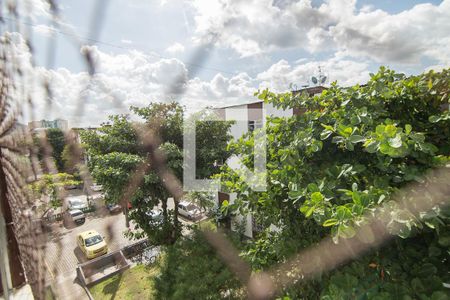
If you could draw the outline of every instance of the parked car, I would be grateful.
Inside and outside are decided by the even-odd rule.
[[[91,186],[92,191],[98,192],[103,190],[103,189],[102,185],[94,184]]]
[[[161,208],[154,208],[146,213],[146,215],[150,218],[149,222],[153,222],[158,223],[163,221],[163,216],[162,212],[163,212]]]
[[[71,209],[73,210],[68,210],[65,216],[65,217],[64,221],[68,223],[68,224],[72,224],[81,225],[85,223],[85,215],[82,210],[76,209]]]
[[[122,211],[122,206],[120,204],[116,204],[108,203],[107,202],[106,207],[110,213],[117,213]]]
[[[108,251],[108,247],[104,239],[97,231],[93,230],[89,230],[81,233],[77,237],[77,243],[81,250],[86,256],[89,260],[90,259],[106,254]]]
[[[95,194],[89,195],[87,198],[92,201],[96,201],[104,199],[104,197],[105,197],[103,193],[97,193]]]
[[[64,189],[68,190],[77,189],[77,185],[66,185],[65,184]]]
[[[181,201],[178,205],[178,211],[180,215],[185,217],[191,220],[196,219],[201,215],[200,209],[194,204],[186,201]]]
[[[71,210],[77,209],[79,210],[83,210],[88,208],[88,206],[89,206],[87,201],[80,198],[73,198],[68,200],[68,209]]]

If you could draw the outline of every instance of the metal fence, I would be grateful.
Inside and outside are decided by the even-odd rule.
[[[33,71],[21,64],[17,45],[9,32],[19,32],[24,39],[25,50],[30,53],[32,62],[33,49],[31,29],[35,25],[19,14],[29,1],[18,0],[0,4],[6,10],[0,12],[0,27],[3,34],[0,41],[0,176],[1,206],[0,231],[1,276],[3,285],[3,293],[7,296],[12,287],[21,286],[26,281],[31,285],[35,299],[44,299],[48,267],[44,264],[46,232],[43,227],[35,224],[31,209],[34,204],[34,200],[27,191],[27,180],[45,172],[39,167],[37,155],[28,132],[17,120],[26,106],[32,113],[35,106],[33,91],[28,84]],[[252,275],[249,265],[241,259],[238,252],[221,232],[204,231],[208,240],[229,267],[248,289],[249,298],[258,299],[267,299],[272,297],[281,289],[300,280],[307,280],[315,275],[333,268],[360,255],[369,249],[378,246],[390,236],[387,232],[383,208],[381,208],[374,218],[357,232],[356,237],[337,244],[328,239],[309,249],[304,250],[287,261],[266,272]],[[60,22],[63,18],[58,7],[58,3],[52,0],[47,1],[52,18],[55,31],[73,41],[77,49],[84,45],[94,45],[103,43],[97,39],[104,23],[104,13],[108,5],[108,1],[98,1],[90,23],[91,39],[81,38]],[[157,135],[141,135],[140,138],[147,146],[149,159],[154,169],[165,182],[165,187],[175,199],[180,199],[183,194],[182,186],[175,175],[167,168],[164,158],[156,153],[160,140]],[[450,194],[450,176],[448,170],[436,170],[432,176],[444,179],[437,182],[431,182],[415,187],[416,190],[422,188],[442,196],[420,208],[422,210],[430,209],[432,205],[445,201],[443,195]],[[212,35],[204,37],[205,47],[193,54],[188,64],[191,68],[190,75],[194,76],[199,68],[205,67],[209,52],[204,49],[212,49],[217,37]],[[89,90],[96,73],[97,68],[90,49],[84,47],[85,51],[80,54],[86,65],[90,78],[83,90]],[[125,200],[136,189],[150,165],[145,161],[135,172],[123,197]],[[55,167],[51,159],[52,150],[45,138],[42,142],[45,149],[45,171],[54,173]],[[46,89],[48,110],[52,108],[52,92],[50,82],[37,82]],[[73,138],[67,137],[67,143],[73,143],[75,158],[78,162],[83,160],[79,146]],[[363,237],[367,231],[375,232],[376,239],[368,244],[363,242]],[[78,105],[80,112],[84,110],[86,103],[81,90]],[[418,207],[409,203],[401,203],[415,213],[419,212]],[[88,170],[83,169],[84,182],[92,182]],[[51,43],[48,48],[51,60],[57,46]],[[109,94],[118,108],[122,105],[113,92]],[[62,219],[60,214],[47,219],[50,221]],[[178,82],[173,82],[168,90],[177,86]],[[301,272],[297,267],[300,262],[302,266]]]

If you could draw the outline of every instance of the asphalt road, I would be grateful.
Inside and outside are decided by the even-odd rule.
[[[92,230],[96,230],[105,238],[111,252],[119,249],[134,242],[125,237],[122,233],[126,230],[125,223],[125,216],[121,213],[112,215],[105,209],[99,209],[100,211],[95,214],[87,215],[85,224],[71,228],[67,228],[61,224],[54,225],[52,232],[49,234],[49,238],[46,247],[46,253],[45,258],[47,266],[49,269],[50,280],[60,276],[65,276],[66,273],[73,273],[78,263],[86,262],[83,254],[76,244],[76,236],[83,231]]]
[[[122,234],[127,230],[125,223],[125,218],[124,213],[110,214],[100,197],[96,202],[97,210],[93,213],[87,214],[86,221],[83,225],[67,228],[62,222],[54,223],[51,231],[48,235],[45,251],[45,264],[47,269],[46,280],[54,289],[57,294],[59,299],[87,299],[87,295],[83,289],[76,281],[76,268],[78,264],[86,261],[85,256],[78,247],[76,242],[76,238],[79,233],[89,230],[95,230],[105,237],[110,252],[118,250],[126,246],[136,242],[136,240],[130,240]],[[67,196],[78,196],[84,193],[80,190],[69,190]],[[192,222],[180,216],[180,220],[184,225],[192,224]],[[173,199],[169,199],[168,208],[173,209]],[[185,228],[183,235],[189,234],[189,229]],[[131,223],[132,228],[134,223]]]
[[[51,231],[48,235],[45,251],[45,258],[44,262],[47,268],[46,281],[55,289],[59,299],[84,299],[88,296],[76,281],[76,268],[78,264],[86,261],[86,258],[78,247],[76,241],[76,236],[83,231],[91,230],[95,230],[105,237],[110,252],[118,250],[125,246],[137,242],[134,240],[130,240],[122,234],[127,229],[125,225],[125,216],[121,213],[111,215],[100,200],[97,204],[97,209],[95,213],[87,214],[85,224],[68,228],[62,222],[54,223]],[[69,193],[75,195],[79,194],[80,190],[74,190]]]

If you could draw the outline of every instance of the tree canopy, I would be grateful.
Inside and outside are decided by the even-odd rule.
[[[382,67],[366,85],[343,88],[334,83],[330,88],[313,97],[303,94],[277,94],[265,89],[257,94],[259,98],[279,108],[303,108],[305,113],[287,118],[270,118],[266,125],[268,149],[267,164],[268,188],[266,192],[255,192],[235,173],[225,165],[220,176],[226,189],[237,194],[237,200],[232,204],[225,202],[223,210],[229,212],[251,213],[258,223],[267,229],[258,235],[244,254],[256,270],[264,269],[298,251],[314,244],[329,233],[337,244],[340,239],[353,237],[357,228],[381,205],[390,206],[391,218],[388,229],[399,237],[391,244],[367,255],[331,274],[324,274],[321,280],[299,285],[286,291],[293,299],[322,297],[328,299],[355,297],[387,299],[406,297],[425,299],[438,299],[445,291],[442,284],[450,280],[447,267],[450,236],[450,212],[448,207],[435,207],[430,211],[421,213],[422,219],[417,218],[407,210],[399,209],[396,203],[391,201],[392,195],[411,182],[420,182],[428,170],[448,165],[450,161],[450,121],[448,109],[449,102],[450,72],[446,70],[408,77]],[[253,163],[253,135],[248,134],[229,147],[238,153],[250,169]],[[281,229],[276,233],[268,229],[271,224]],[[422,195],[416,196],[421,201],[430,201]]]
[[[131,107],[131,111],[143,119],[143,122],[131,122],[129,117],[124,115],[111,116],[108,123],[103,124],[97,131],[87,131],[81,133],[82,141],[89,157],[89,167],[93,177],[98,183],[103,185],[106,201],[113,203],[119,203],[130,202],[133,208],[129,216],[154,244],[170,244],[175,241],[181,230],[178,220],[177,205],[173,209],[168,206],[168,199],[170,195],[154,168],[146,143],[142,139],[142,135],[149,134],[159,137],[159,145],[157,150],[165,156],[167,167],[182,183],[183,163],[182,149],[183,143],[183,124],[184,108],[176,103],[162,103],[154,102],[143,108]],[[200,163],[197,174],[207,175],[220,171],[212,165],[215,160],[224,160],[227,156],[227,144],[230,137],[227,133],[231,124],[224,122],[200,122],[197,127],[197,145]],[[147,164],[149,168],[140,184],[131,194],[130,199],[123,199],[126,190],[135,171],[143,164]],[[163,211],[163,221],[159,222],[151,219],[147,213],[156,206],[160,206]],[[175,199],[175,204],[180,199]]]
[[[42,161],[47,152],[50,154],[54,161],[56,167],[59,172],[64,172],[64,163],[62,155],[64,148],[66,144],[64,133],[61,129],[57,128],[49,128],[45,130],[46,144],[41,139],[45,138],[37,135],[33,135],[33,141],[35,146],[37,150],[37,155],[39,160]],[[52,149],[44,149],[48,145]]]
[[[225,263],[219,258],[215,250],[207,241],[199,229],[194,229],[191,237],[184,237],[178,240],[175,244],[168,247],[159,262],[161,272],[155,281],[156,299],[230,299],[241,299],[245,298],[245,291],[236,277],[227,267]]]
[[[58,207],[62,206],[62,200],[59,194],[58,194],[63,187],[77,185],[81,183],[80,181],[76,179],[73,175],[65,173],[57,173],[55,174],[43,174],[41,178],[29,185],[30,190],[35,196],[40,197],[43,195],[48,195],[50,202],[51,207]]]

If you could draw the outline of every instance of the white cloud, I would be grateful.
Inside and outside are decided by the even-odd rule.
[[[196,0],[191,3],[197,12],[195,17],[197,40],[208,39],[212,36],[217,38],[217,45],[232,48],[243,57],[255,54],[278,47],[287,47],[295,45],[298,39],[304,39],[306,32],[299,26],[293,25],[296,21],[292,14],[286,14],[286,11],[272,5],[272,0],[250,0],[246,1],[230,0],[221,1],[219,0]]]
[[[33,68],[31,64],[31,56],[23,40],[19,34],[11,34],[17,49],[11,52],[21,64],[28,83],[24,82],[24,90],[32,96],[33,106],[29,109],[23,104],[23,122],[33,119],[44,119],[62,118],[70,120],[70,126],[76,126],[97,125],[106,120],[109,114],[129,113],[129,105],[144,106],[153,101],[178,101],[192,111],[208,106],[214,106],[219,104],[236,103],[251,95],[255,89],[252,85],[252,79],[244,72],[231,77],[224,77],[219,73],[207,82],[198,78],[189,79],[187,69],[183,62],[176,59],[157,59],[137,51],[130,51],[124,54],[114,55],[103,52],[94,46],[86,46],[81,51],[89,51],[96,65],[96,72],[94,76],[90,77],[87,72],[74,73],[64,68],[49,70],[42,67]],[[44,88],[44,82],[48,82],[51,93],[50,102]],[[27,98],[26,94],[20,96],[21,103],[26,103]]]
[[[282,92],[289,90],[291,84],[300,88],[304,85],[311,84],[310,79],[313,76],[317,76],[319,67],[321,67],[323,74],[327,76],[327,85],[332,81],[337,81],[340,86],[349,86],[358,83],[365,83],[369,78],[368,63],[348,60],[336,57],[327,60],[321,61],[306,62],[293,66],[285,60],[281,60],[274,64],[267,70],[257,75],[261,88],[268,88],[275,91]]]
[[[15,52],[25,72],[27,80],[24,84],[25,89],[32,95],[33,103],[32,116],[29,112],[24,119],[63,118],[70,120],[71,126],[96,125],[106,120],[109,114],[128,113],[129,105],[144,106],[153,101],[178,101],[192,111],[208,106],[221,106],[248,102],[254,100],[253,94],[259,88],[267,87],[275,91],[285,92],[289,90],[289,84],[293,83],[300,87],[307,82],[310,76],[317,74],[318,66],[321,66],[326,74],[343,85],[365,82],[368,78],[367,63],[353,61],[337,56],[327,60],[310,62],[299,60],[293,65],[284,60],[279,61],[266,70],[252,77],[243,72],[228,77],[218,73],[209,80],[188,77],[188,71],[184,63],[177,59],[158,59],[137,51],[130,51],[117,55],[106,53],[93,46],[85,46],[81,51],[89,51],[97,66],[95,75],[91,78],[86,72],[75,73],[63,68],[49,70],[41,67],[33,68],[30,62],[31,55],[18,34],[11,34],[18,46]],[[51,105],[49,106],[43,86],[42,82],[48,82],[51,90]],[[27,98],[23,97],[24,104]]]
[[[180,53],[184,52],[185,48],[183,45],[177,42],[167,48],[166,51],[172,54]]]
[[[25,1],[22,1],[18,6],[18,15],[22,17],[30,17],[33,21],[40,17],[49,17],[51,16],[50,11],[50,6],[49,1],[43,0],[29,0]]]
[[[448,59],[450,49],[442,44],[442,39],[447,39],[450,31],[450,1],[446,0],[438,6],[427,4],[417,5],[411,9],[395,15],[391,15],[381,10],[377,10],[352,16],[343,20],[329,30],[335,42],[342,50],[354,55],[368,56],[379,62],[419,63],[423,57],[437,59],[446,64],[450,63]],[[445,54],[445,56],[435,57],[435,50]]]
[[[195,11],[197,41],[204,37],[216,36],[218,47],[229,47],[244,57],[271,51],[275,49],[302,48],[311,51],[342,51],[351,56],[368,58],[383,63],[418,63],[424,57],[438,60],[442,64],[449,64],[450,50],[448,46],[450,27],[450,0],[444,0],[440,5],[420,4],[397,14],[391,14],[367,5],[358,10],[356,6],[356,0],[328,0],[318,7],[314,7],[310,0],[289,1],[285,0],[274,1],[270,0],[193,0],[192,5]]]
[[[375,9],[374,5],[370,4],[365,4],[365,6],[364,4],[360,10],[360,12],[364,13],[368,13],[374,11]]]
[[[220,106],[248,102],[254,100],[253,94],[257,88],[263,88],[267,87],[275,91],[284,92],[290,90],[289,83],[294,83],[299,87],[308,82],[311,75],[316,75],[320,65],[326,74],[343,85],[348,85],[366,82],[369,77],[367,69],[368,63],[351,61],[335,57],[326,61],[308,62],[292,65],[282,59],[265,71],[260,73],[253,78],[246,73],[241,73],[228,77],[218,73],[210,80],[202,80],[198,78],[189,79],[186,67],[182,62],[176,59],[162,59],[155,61],[141,52],[133,51],[119,55],[109,55],[92,46],[91,51],[99,66],[97,72],[88,88],[88,75],[84,73],[72,73],[65,69],[59,69],[55,71],[42,70],[42,74],[49,78],[57,108],[67,116],[67,112],[72,112],[74,118],[79,118],[82,124],[96,124],[105,119],[108,114],[119,113],[126,113],[130,105],[144,106],[153,101],[164,101],[175,100],[186,106],[188,110],[196,110],[208,106]],[[84,98],[85,107],[90,109],[92,113],[80,115],[75,114],[79,105],[80,91]]]
[[[50,37],[54,35],[55,33],[55,28],[47,25],[41,24],[34,26],[34,28],[35,32],[41,35],[46,37]]]

